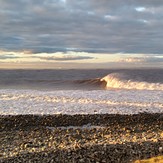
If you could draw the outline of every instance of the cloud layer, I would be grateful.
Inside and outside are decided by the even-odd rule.
[[[149,63],[147,64],[152,63],[158,63],[156,64],[162,63],[163,65],[163,57],[161,56],[146,56],[144,57],[131,57],[120,59],[119,62],[130,63],[138,63],[136,64],[141,63]]]
[[[102,53],[116,53],[120,52],[129,53],[153,53],[162,54],[163,48],[162,44],[163,40],[163,34],[162,30],[163,24],[161,20],[163,16],[163,4],[162,0],[152,1],[154,0],[136,0],[132,1],[128,0],[123,1],[119,0],[110,1],[106,0],[101,1],[95,0],[84,0],[80,1],[74,0],[46,0],[42,1],[38,0],[19,0],[15,1],[11,0],[0,0],[0,17],[1,21],[0,28],[1,33],[0,38],[0,49],[11,50],[30,50],[36,53],[39,52],[55,52],[60,51],[64,52],[68,49],[73,49],[76,51],[80,51]]]
[[[74,66],[80,67],[79,63],[86,64],[91,67],[95,66],[100,68],[115,67],[122,67],[125,65],[132,67],[133,63],[138,66],[143,64],[150,66],[163,67],[163,48],[162,44],[163,40],[163,20],[163,4],[162,0],[122,0],[124,1],[118,0],[88,0],[42,0],[19,0],[15,1],[11,0],[0,0],[0,62],[6,64],[12,63],[16,65],[17,63],[36,65],[48,64],[55,65],[59,67],[64,65],[68,67],[69,63]]]
[[[93,59],[92,57],[84,56],[76,56],[64,55],[66,56],[57,57],[53,56],[55,57],[36,57],[41,59],[43,60],[56,61],[69,61],[80,60]]]

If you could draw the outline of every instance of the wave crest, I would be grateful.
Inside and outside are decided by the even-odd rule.
[[[146,90],[163,90],[163,84],[157,83],[149,83],[145,81],[138,81],[131,79],[130,78],[130,77],[125,74],[121,73],[112,73],[102,78],[101,79],[100,81],[102,82],[106,82],[106,84],[105,88],[108,89],[114,88],[119,89],[129,89]]]

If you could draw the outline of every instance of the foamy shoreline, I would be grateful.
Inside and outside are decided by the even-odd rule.
[[[82,114],[137,114],[145,112],[154,113],[163,113],[163,91],[131,90],[97,90],[91,91],[73,90],[51,91],[24,90],[0,90],[0,115],[6,115],[10,114],[14,115],[38,114],[46,115],[51,114],[67,114],[71,115]]]

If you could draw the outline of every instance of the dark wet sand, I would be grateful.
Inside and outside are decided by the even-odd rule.
[[[131,115],[111,115],[107,114],[103,115],[77,115],[73,116],[67,115],[54,115],[52,116],[48,115],[44,116],[30,115],[6,116],[0,116],[0,163],[6,162],[11,163],[26,162],[24,163],[32,162],[30,163],[42,162],[44,163],[49,162],[68,163],[75,162],[73,163],[83,162],[87,163],[92,162],[101,163],[118,162],[123,163],[132,162],[136,160],[149,158],[163,155],[163,114],[151,114],[143,113],[145,114]],[[81,127],[86,124],[88,126]],[[75,127],[68,127],[70,126],[77,126]]]

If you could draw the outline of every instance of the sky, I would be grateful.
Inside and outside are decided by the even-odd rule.
[[[163,68],[163,0],[78,0],[0,0],[0,68],[43,68],[65,69],[74,68],[129,68],[150,67]]]

